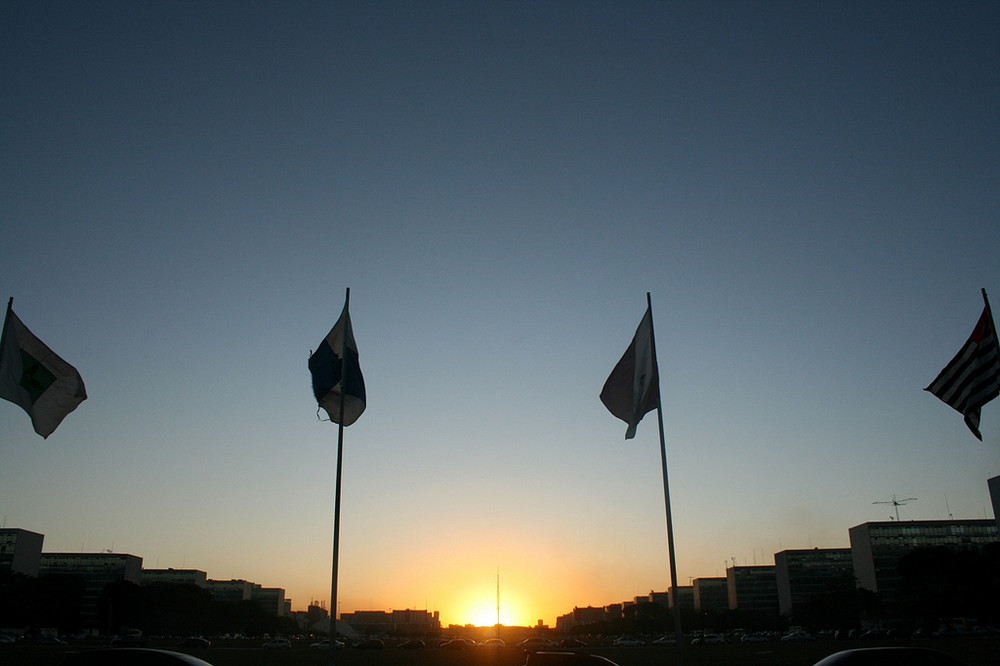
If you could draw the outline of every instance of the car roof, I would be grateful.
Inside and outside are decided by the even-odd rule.
[[[528,655],[526,666],[617,666],[614,662],[604,657],[583,652],[561,651],[540,651]]]
[[[67,653],[60,666],[212,666],[209,662],[187,654],[165,650],[138,648],[110,648]]]
[[[844,650],[828,656],[817,662],[813,666],[965,666],[963,662],[940,651],[927,648],[915,647],[875,647]]]

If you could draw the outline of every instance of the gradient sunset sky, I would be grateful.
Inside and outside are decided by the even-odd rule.
[[[772,563],[776,550],[849,545],[848,527],[893,515],[891,496],[919,498],[899,510],[903,520],[992,517],[986,479],[1000,474],[1000,403],[984,407],[980,444],[955,412],[923,389],[965,342],[982,310],[982,287],[1000,304],[1000,8],[993,2],[60,2],[8,0],[0,5],[0,293],[33,332],[82,373],[90,397],[45,441],[18,406],[0,403],[0,516],[4,525],[44,533],[44,551],[132,553],[151,568],[190,568],[285,589],[296,610],[329,597],[337,426],[318,420],[306,363],[341,311],[347,286],[368,396],[367,412],[345,432],[339,610],[427,608],[447,623],[494,623],[498,568],[504,624],[550,623],[574,607],[619,602],[670,585],[656,415],[647,415],[633,441],[597,399],[603,382],[629,343],[651,292],[658,347],[679,580],[724,575],[727,564]]]

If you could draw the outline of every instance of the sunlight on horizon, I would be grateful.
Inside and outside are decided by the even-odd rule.
[[[477,593],[472,597],[464,599],[456,598],[449,613],[442,611],[442,625],[454,624],[471,625],[481,627],[492,627],[498,625],[498,612],[495,591],[492,596]],[[528,626],[535,623],[524,612],[525,604],[513,595],[508,599],[504,599],[501,594],[499,613],[499,624],[506,626]]]

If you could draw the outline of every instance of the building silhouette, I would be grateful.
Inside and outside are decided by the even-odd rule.
[[[85,626],[95,628],[104,624],[100,615],[99,602],[106,587],[110,584],[124,582],[140,585],[142,578],[142,558],[131,554],[103,552],[99,553],[41,553],[39,575],[61,575],[72,576],[79,580],[82,586],[82,597],[80,607],[80,618]]]
[[[693,586],[677,586],[677,588],[671,587],[669,589],[667,607],[672,611],[676,604],[681,611],[694,611],[695,607]]]
[[[927,548],[945,548],[952,551],[967,550],[980,550],[986,545],[1000,541],[996,520],[982,519],[976,520],[895,521],[862,523],[849,529],[853,568],[858,587],[875,592],[886,607],[892,609],[898,607],[901,576],[898,567],[900,559],[918,549]]]
[[[590,606],[586,607],[574,607],[573,612],[557,617],[556,622],[556,629],[562,631],[568,631],[574,627],[600,623],[607,621],[609,617],[606,607],[597,607]]]
[[[753,565],[751,566],[735,566],[727,568],[727,581],[729,605],[730,610],[738,610],[777,614],[778,608],[778,599],[775,565]]]
[[[210,579],[206,581],[206,585],[214,600],[227,603],[232,603],[237,604],[244,601],[250,601],[253,587],[253,583],[242,579],[220,580],[214,580]]]
[[[441,630],[439,611],[431,612],[424,610],[406,610],[383,611],[379,610],[359,611],[348,613],[341,613],[338,623],[344,622],[358,632],[371,635],[397,635],[406,636],[437,635]]]
[[[16,573],[34,577],[37,577],[39,572],[44,535],[26,530],[14,528],[10,529],[4,528],[0,530],[0,573]]]
[[[170,568],[166,569],[142,569],[142,585],[148,585],[157,583],[194,585],[201,588],[207,588],[207,575],[204,571],[193,569],[177,569]]]
[[[698,612],[715,612],[729,610],[728,582],[726,577],[705,577],[693,579],[694,608]]]
[[[282,588],[266,588],[256,584],[252,584],[250,592],[250,600],[258,604],[264,613],[281,617],[290,616],[290,600],[285,599],[285,590]]]
[[[806,550],[786,550],[775,553],[775,567],[779,614],[788,617],[793,617],[800,612],[813,600],[830,595],[841,590],[854,588],[854,567],[850,548],[823,549],[815,548]]]

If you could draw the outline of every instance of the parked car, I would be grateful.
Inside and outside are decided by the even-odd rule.
[[[273,639],[264,643],[262,647],[265,649],[289,649],[292,645],[288,639],[279,638],[277,639]]]
[[[665,635],[659,637],[652,642],[652,645],[661,646],[676,646],[676,636],[671,636]]]
[[[933,649],[917,647],[876,647],[845,650],[830,655],[815,663],[813,666],[966,666],[965,663],[945,653]]]
[[[876,628],[865,631],[858,636],[858,640],[883,640],[887,638],[887,633],[885,630]]]
[[[136,664],[156,664],[160,666],[212,666],[209,662],[193,656],[178,652],[156,649],[134,648],[110,648],[67,653],[61,662],[61,666],[132,666]]]
[[[531,652],[544,649],[549,649],[557,647],[557,643],[548,639],[539,637],[533,637],[522,640],[515,645],[526,652]]]
[[[477,644],[473,641],[469,639],[459,638],[458,638],[445,641],[439,645],[445,649],[453,649],[460,650],[476,648]]]
[[[804,642],[816,640],[815,636],[807,632],[801,631],[794,631],[796,632],[791,632],[782,636],[780,640],[783,642]]]
[[[695,637],[691,642],[692,645],[699,646],[704,645],[723,644],[725,641],[723,637],[717,634],[707,634]]]
[[[498,638],[491,638],[483,641],[478,645],[482,649],[493,649],[497,650],[502,649],[506,646],[503,640]]]
[[[358,643],[355,647],[359,649],[382,649],[386,646],[383,641],[378,639],[368,639]]]
[[[51,634],[43,634],[36,637],[33,642],[37,645],[62,646],[68,645],[66,642]]]
[[[569,638],[559,641],[559,648],[573,649],[586,648],[587,644],[583,641],[576,639]]]
[[[178,647],[187,648],[211,648],[211,641],[200,637],[190,637],[181,641],[178,645]]]
[[[329,650],[330,646],[329,640],[327,639],[310,645],[310,649],[322,649]],[[338,640],[335,643],[335,649],[342,649],[345,645],[342,641]]]
[[[617,647],[636,647],[645,645],[644,641],[633,637],[622,636],[614,640],[613,645]]]
[[[425,641],[418,639],[410,639],[404,641],[397,646],[401,649],[423,649],[425,646]]]
[[[141,635],[133,634],[134,635],[118,636],[113,637],[111,641],[111,647],[117,647],[121,648],[126,647],[133,647],[140,648],[146,646],[145,640]]]

